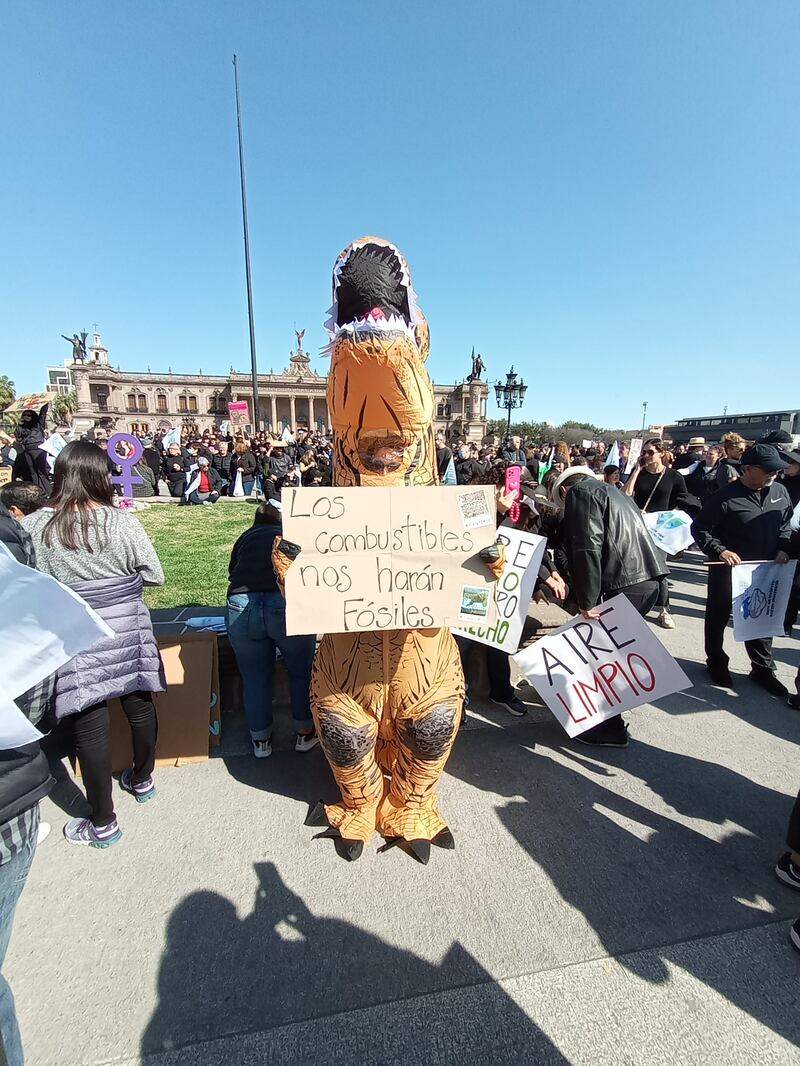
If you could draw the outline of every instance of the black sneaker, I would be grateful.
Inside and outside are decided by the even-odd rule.
[[[790,939],[795,948],[800,952],[800,919],[798,919],[790,929]]]
[[[514,716],[519,717],[525,716],[528,712],[528,708],[513,692],[509,697],[502,699],[497,699],[490,696],[490,702],[507,710]]]
[[[775,872],[778,878],[787,885],[800,890],[800,869],[791,862],[791,852],[786,852],[781,857],[775,867]]]
[[[620,748],[627,748],[629,743],[628,727],[621,717],[617,716],[603,722],[573,738],[577,742],[587,745]]]
[[[789,692],[785,685],[778,679],[776,675],[768,672],[761,672],[751,671],[750,676],[751,680],[761,687],[771,695],[780,698],[787,699],[789,696]]]
[[[794,709],[800,710],[800,694],[795,694],[789,696],[787,700],[787,705]]]
[[[707,664],[706,668],[713,685],[724,687],[732,687],[732,679],[729,671],[727,667],[713,667]]]

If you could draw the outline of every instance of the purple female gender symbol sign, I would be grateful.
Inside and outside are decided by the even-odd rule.
[[[132,498],[134,485],[140,485],[144,483],[143,478],[133,473],[133,467],[143,455],[143,447],[141,443],[135,436],[125,433],[117,433],[109,438],[107,448],[108,454],[112,461],[121,468],[122,474],[111,476],[111,482],[122,487],[123,497]],[[118,445],[123,442],[130,446],[132,450],[131,454],[122,457],[117,450]]]

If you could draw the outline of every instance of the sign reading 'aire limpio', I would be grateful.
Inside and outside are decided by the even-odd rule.
[[[400,487],[292,488],[282,491],[283,537],[302,549],[288,571],[285,584],[288,635],[450,627],[472,622],[486,624],[494,621],[493,576],[478,554],[496,541],[494,490],[491,486],[463,487]]]

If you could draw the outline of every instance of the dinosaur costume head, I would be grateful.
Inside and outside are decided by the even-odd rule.
[[[433,426],[434,395],[432,385],[424,364],[429,350],[428,326],[417,304],[407,263],[397,247],[380,238],[364,237],[352,243],[337,258],[333,272],[333,304],[326,327],[331,338],[330,352],[332,359],[327,392],[328,409],[335,436],[334,477],[335,485],[430,485],[438,481]]]

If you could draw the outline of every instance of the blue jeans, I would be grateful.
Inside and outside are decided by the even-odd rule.
[[[37,832],[39,821],[37,804],[37,814],[33,824],[33,832],[21,849],[10,861],[0,866],[0,968],[4,961],[11,934],[16,906],[25,884],[36,847]],[[24,1058],[12,991],[4,976],[0,975],[0,1037],[2,1044],[0,1051],[0,1061],[11,1066],[23,1066]]]
[[[285,601],[278,591],[267,591],[232,595],[228,599],[227,625],[229,637],[243,681],[245,712],[252,738],[256,740],[268,739],[272,733],[272,693],[276,648],[281,650],[289,678],[291,708],[295,732],[308,732],[313,725],[310,707],[309,688],[316,641],[314,635],[286,636]]]

